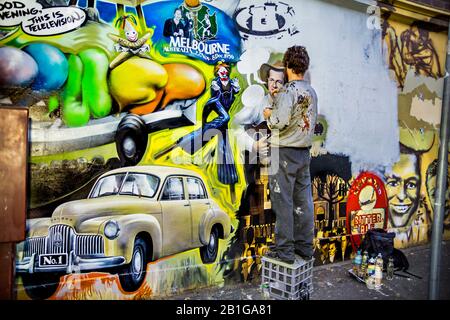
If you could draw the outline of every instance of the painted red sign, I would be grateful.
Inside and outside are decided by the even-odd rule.
[[[369,229],[377,228],[386,229],[388,221],[388,203],[387,196],[383,181],[375,174],[368,172],[362,172],[355,180],[352,184],[349,192],[346,210],[346,220],[347,230],[349,230],[351,235],[351,241],[354,251],[358,248],[361,242],[362,237]]]

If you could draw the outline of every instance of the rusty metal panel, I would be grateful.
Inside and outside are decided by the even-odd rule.
[[[18,242],[25,239],[26,204],[27,204],[27,167],[28,145],[28,109],[24,108],[20,108],[0,107],[0,243],[5,242]]]
[[[0,300],[11,300],[16,298],[13,288],[14,288],[14,275],[15,273],[14,266],[16,247],[14,243],[0,243],[0,296]]]

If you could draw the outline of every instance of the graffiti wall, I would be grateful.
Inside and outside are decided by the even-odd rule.
[[[296,44],[306,46],[312,63],[304,78],[317,90],[319,111],[311,152],[311,180],[314,203],[316,265],[350,259],[361,237],[369,228],[382,227],[395,231],[397,248],[428,242],[433,214],[447,34],[427,21],[397,19],[396,13],[389,7],[369,7],[353,0],[337,5],[334,1],[196,0],[60,0],[18,1],[0,0],[0,103],[30,108],[30,190],[26,240],[17,247],[16,277],[18,299],[151,299],[190,289],[258,279],[261,257],[275,241],[274,229],[276,217],[271,208],[267,159],[254,152],[267,137],[268,128],[261,114],[275,90],[286,82],[282,66],[284,50]],[[450,228],[447,205],[445,227]]]
[[[435,26],[426,21],[420,21],[409,19],[407,23],[400,23],[394,12],[384,9],[382,29],[387,52],[390,73],[396,80],[398,88],[398,114],[400,157],[394,165],[383,172],[389,204],[389,227],[396,232],[396,245],[401,247],[428,242],[433,218],[436,169],[439,139],[440,116],[442,105],[442,91],[445,72],[445,57],[446,35],[442,27]],[[448,223],[445,223],[445,232],[444,237],[448,238]],[[447,193],[446,220],[449,210]]]

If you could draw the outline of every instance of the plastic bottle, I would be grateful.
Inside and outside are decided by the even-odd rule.
[[[394,276],[394,262],[393,257],[390,257],[388,261],[387,268],[387,272],[386,279],[389,280],[393,280]]]
[[[353,262],[353,271],[355,275],[359,275],[361,267],[362,261],[362,257],[361,252],[362,251],[358,250]]]
[[[374,257],[373,256],[369,259],[368,263],[367,272],[367,276],[370,277],[374,275],[375,271],[375,261],[376,261]]]
[[[371,289],[375,289],[375,278],[372,274],[372,276],[368,276],[366,280],[365,280],[367,288],[373,290]]]
[[[359,276],[361,278],[366,279],[367,274],[368,258],[368,252],[366,251],[364,251],[362,258],[361,266]]]
[[[374,275],[375,279],[375,289],[378,290],[381,288],[383,275],[383,259],[381,253],[379,253],[376,259],[375,266],[375,271]]]
[[[371,257],[368,262],[367,272],[367,276],[365,280],[367,288],[370,289],[375,289],[375,275],[374,277],[375,271],[375,261],[374,257]]]

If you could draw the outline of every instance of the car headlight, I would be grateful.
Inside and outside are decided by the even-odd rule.
[[[104,229],[104,233],[107,238],[113,240],[111,239],[115,239],[119,234],[120,230],[119,224],[116,221],[112,220],[109,220],[105,225]]]

